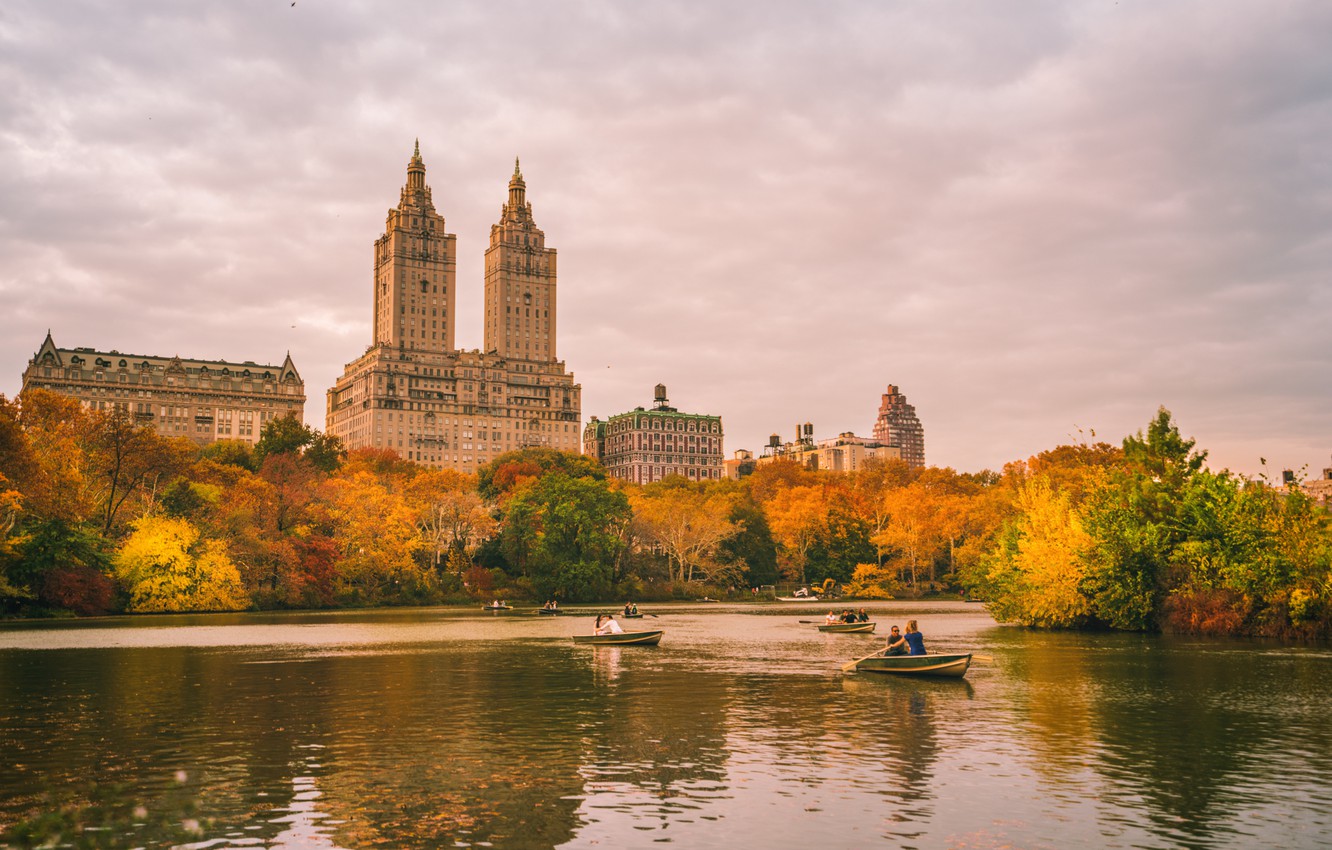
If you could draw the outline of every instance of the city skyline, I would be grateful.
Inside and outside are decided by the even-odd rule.
[[[49,327],[60,344],[169,357],[265,362],[289,349],[307,385],[306,421],[323,429],[322,393],[370,338],[371,250],[418,136],[438,209],[457,238],[457,347],[482,348],[486,240],[518,155],[530,197],[560,252],[560,356],[583,389],[583,417],[634,408],[647,386],[667,384],[678,406],[723,417],[727,457],[810,420],[818,437],[871,432],[884,386],[900,386],[928,435],[928,464],[990,470],[1080,437],[1120,441],[1165,406],[1218,467],[1250,474],[1329,464],[1332,398],[1328,391],[1332,198],[1330,8],[1298,1],[1273,8],[1231,3],[942,5],[783,5],[516,7],[506,11],[404,4],[395,13],[331,5],[243,2],[218,9],[18,2],[0,11],[6,86],[0,113],[0,392],[12,397]]]

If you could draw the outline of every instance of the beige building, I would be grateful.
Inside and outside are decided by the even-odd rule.
[[[860,470],[869,458],[896,459],[903,457],[900,448],[896,446],[883,445],[874,440],[856,436],[853,432],[843,432],[836,437],[817,441],[813,437],[813,427],[811,423],[797,426],[797,437],[795,441],[783,443],[777,434],[772,435],[762,455],[753,461],[757,465],[765,465],[781,459],[794,461],[809,469],[843,472],[852,472]]]
[[[639,407],[630,412],[614,415],[604,422],[593,416],[583,432],[583,452],[598,459],[613,477],[637,483],[659,481],[670,475],[680,475],[691,481],[720,480],[723,473],[723,431],[720,416],[683,413],[668,405],[665,385],[657,384],[654,407],[650,410]]]
[[[398,206],[388,212],[385,233],[374,242],[373,338],[364,355],[346,365],[344,374],[327,393],[326,432],[338,436],[348,448],[374,447],[393,450],[406,459],[434,467],[473,472],[502,452],[533,445],[578,452],[581,389],[556,355],[556,251],[545,246],[545,234],[535,225],[517,162],[497,224],[493,225],[485,260],[484,350],[456,350],[456,239],[434,207],[418,145],[410,161]]]
[[[45,340],[23,373],[23,390],[38,387],[78,399],[88,409],[120,411],[163,435],[186,437],[200,444],[226,439],[238,439],[254,444],[258,439],[263,426],[273,419],[290,414],[303,420],[305,398],[304,385],[289,354],[280,366],[244,362],[210,361],[123,354],[115,350],[100,352],[90,348],[58,349],[49,331]]]

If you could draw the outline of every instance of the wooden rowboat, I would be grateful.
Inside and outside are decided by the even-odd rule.
[[[653,631],[633,632],[626,632],[619,634],[593,635],[575,635],[571,638],[575,643],[599,645],[636,645],[655,646],[661,641],[664,631],[660,630]]]
[[[903,675],[962,678],[967,671],[972,658],[972,654],[928,654],[924,655],[874,656],[856,661],[855,670],[859,672],[870,672]]]
[[[558,615],[563,612],[559,609],[542,608],[536,609],[536,613],[540,615],[546,615],[551,616]]]
[[[505,605],[484,605],[482,610],[489,611],[496,611],[511,610],[511,606]]]
[[[855,623],[843,623],[823,624],[816,626],[820,632],[848,633],[873,633],[876,626],[876,622],[857,622]]]
[[[618,615],[618,616],[624,619],[639,619],[644,617],[644,613],[626,613]]]

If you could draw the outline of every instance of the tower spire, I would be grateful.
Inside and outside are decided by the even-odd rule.
[[[519,158],[515,156],[515,167],[513,177],[520,180],[522,179],[522,177],[520,169]]]

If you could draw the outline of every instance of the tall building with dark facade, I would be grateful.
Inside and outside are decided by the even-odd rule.
[[[719,480],[723,475],[723,433],[721,417],[712,415],[683,413],[669,405],[664,384],[655,387],[655,402],[651,411],[640,407],[632,411],[615,415],[604,422],[593,416],[583,432],[583,453],[600,460],[611,476],[636,483],[650,483],[675,474],[692,481]]]
[[[85,347],[66,349],[57,347],[49,333],[23,373],[23,389],[40,388],[76,398],[88,409],[117,411],[163,435],[186,437],[201,445],[224,439],[239,439],[253,444],[258,440],[263,426],[273,419],[289,415],[304,419],[305,386],[289,354],[281,365],[258,364],[252,361],[218,361],[126,354],[115,350],[101,351]]]
[[[925,467],[924,431],[914,408],[899,391],[897,385],[887,385],[887,391],[881,397],[881,402],[872,435],[875,442],[899,448],[903,459],[912,467]]]
[[[535,445],[578,452],[581,388],[556,355],[556,251],[545,245],[545,235],[535,224],[523,177],[517,163],[485,256],[484,351],[455,349],[457,240],[434,205],[418,143],[409,163],[398,206],[388,211],[385,232],[374,242],[373,337],[364,355],[347,364],[343,375],[327,393],[326,431],[339,437],[348,448],[373,447],[393,450],[406,459],[434,467],[472,472],[504,451]]]

